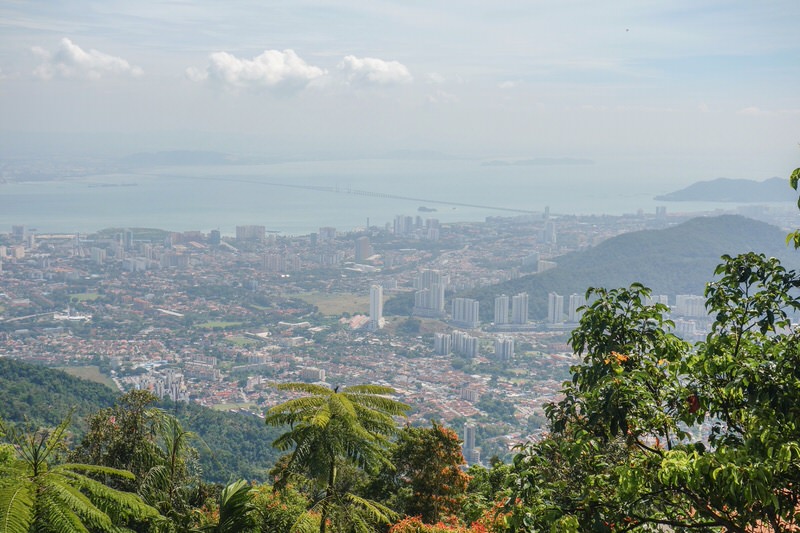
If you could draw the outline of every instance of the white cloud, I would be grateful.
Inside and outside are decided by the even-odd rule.
[[[302,89],[326,75],[325,70],[307,63],[291,49],[281,50],[266,50],[261,54],[252,59],[242,59],[226,52],[217,52],[210,55],[208,66],[204,69],[191,67],[186,70],[186,76],[194,82],[211,81],[235,88],[263,88],[273,90],[294,92]]]
[[[760,108],[753,106],[738,110],[738,114],[750,116],[760,116],[768,114]]]
[[[435,104],[439,103],[444,104],[456,103],[460,100],[456,95],[441,90],[437,90],[434,94],[427,95],[427,99],[429,103]]]
[[[427,81],[432,84],[437,84],[437,85],[445,83],[446,81],[445,77],[440,74],[436,72],[430,72],[427,77]]]
[[[48,80],[55,77],[70,78],[81,78],[98,79],[104,77],[119,75],[138,76],[144,74],[140,67],[132,65],[124,59],[101,52],[93,49],[86,51],[67,38],[63,38],[56,49],[52,52],[40,47],[34,47],[33,52],[42,59],[42,63],[35,69],[34,74],[42,79]]]
[[[395,61],[386,61],[379,59],[366,57],[362,59],[348,54],[339,65],[339,69],[345,73],[349,82],[358,84],[373,85],[387,85],[409,83],[414,80],[407,67],[399,62]]]
[[[502,82],[498,84],[498,88],[505,90],[512,89],[516,87],[517,87],[517,83],[514,81],[507,80]]]

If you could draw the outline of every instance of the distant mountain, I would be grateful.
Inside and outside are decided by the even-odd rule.
[[[72,429],[80,436],[86,429],[85,417],[101,409],[112,406],[120,394],[104,386],[68,375],[64,372],[7,358],[0,357],[0,418],[11,423],[30,423],[37,427],[54,427],[72,411]],[[242,413],[220,412],[195,404],[175,404],[168,401],[160,406],[177,417],[185,428],[197,434],[203,441],[193,443],[199,452],[203,476],[207,481],[226,482],[233,478],[255,479],[263,481],[268,480],[268,470],[274,465],[281,453],[270,445],[281,432],[280,428],[269,427],[259,418]]]
[[[563,157],[553,158],[555,157],[541,157],[537,158],[516,160],[493,160],[482,162],[480,166],[490,166],[494,167],[509,166],[540,166],[563,165],[589,165],[594,164],[594,160],[585,158]]]
[[[151,153],[140,153],[134,154],[120,158],[119,161],[122,165],[137,167],[156,166],[177,166],[224,165],[240,163],[239,159],[229,154],[209,151],[200,151],[178,150],[176,151],[166,151]]]
[[[785,246],[785,231],[768,224],[739,216],[726,216],[696,218],[667,229],[632,232],[609,239],[588,250],[570,253],[555,259],[557,267],[539,274],[533,274],[499,284],[480,288],[457,296],[479,299],[482,318],[487,322],[493,319],[494,298],[502,294],[513,295],[523,291],[528,292],[532,319],[543,319],[547,314],[547,294],[552,291],[567,296],[573,293],[584,293],[589,286],[613,288],[627,286],[634,282],[640,282],[649,287],[657,294],[667,294],[672,300],[676,294],[703,294],[705,284],[713,278],[713,271],[723,254],[734,255],[752,250],[780,258],[786,267],[795,268],[800,267],[800,252]]]
[[[659,201],[701,201],[734,202],[744,203],[794,201],[796,197],[788,185],[787,180],[783,178],[775,177],[762,181],[739,179],[719,178],[714,180],[697,182],[683,189],[655,197]]]

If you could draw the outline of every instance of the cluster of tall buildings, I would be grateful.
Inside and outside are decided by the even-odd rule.
[[[444,315],[445,303],[445,290],[449,282],[449,277],[436,270],[424,270],[419,273],[416,284],[417,291],[414,296],[414,305],[412,313],[418,316],[440,318]]]
[[[499,361],[510,361],[514,356],[514,338],[501,336],[495,339],[495,358]]]
[[[527,293],[523,292],[510,298],[506,295],[502,295],[495,298],[494,323],[497,327],[510,324],[517,325],[524,325],[528,323],[528,315],[529,299]],[[509,302],[511,307],[510,319],[509,316]]]
[[[553,325],[563,324],[566,322],[573,324],[579,322],[583,313],[581,308],[586,305],[586,299],[584,295],[574,293],[570,295],[567,302],[568,306],[566,316],[564,305],[564,296],[552,292],[548,294],[548,311],[547,320],[548,324]]]
[[[436,333],[434,336],[434,350],[437,355],[447,355],[451,353],[467,357],[474,357],[478,355],[479,351],[479,339],[464,332],[460,331],[455,331],[451,333]]]

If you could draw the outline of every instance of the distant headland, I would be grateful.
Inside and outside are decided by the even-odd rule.
[[[714,180],[697,182],[685,188],[655,197],[656,201],[705,201],[745,203],[795,201],[785,178],[774,177],[763,181],[740,179],[719,178]]]

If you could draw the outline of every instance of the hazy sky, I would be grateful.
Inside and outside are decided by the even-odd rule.
[[[124,153],[142,150],[217,149],[257,154],[318,153],[346,156],[422,149],[489,158],[574,157],[641,157],[721,168],[710,176],[762,177],[785,173],[800,162],[800,4],[799,0],[541,1],[270,1],[40,0],[0,2],[0,127],[6,156],[10,150],[40,146],[45,150]]]

